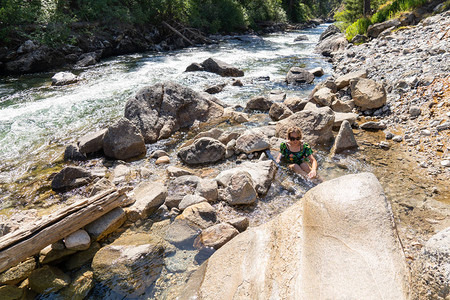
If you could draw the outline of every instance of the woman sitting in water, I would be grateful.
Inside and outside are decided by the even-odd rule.
[[[302,137],[301,130],[297,127],[293,126],[288,129],[287,133],[288,143],[282,142],[280,146],[280,152],[276,160],[277,163],[279,163],[282,157],[288,161],[289,165],[289,169],[293,170],[294,172],[310,178],[311,179],[317,178],[320,182],[321,180],[318,176],[317,171],[318,165],[316,160],[313,155],[313,152],[311,148],[308,144],[301,141]]]

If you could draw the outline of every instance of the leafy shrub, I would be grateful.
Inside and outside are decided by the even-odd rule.
[[[355,36],[358,34],[362,34],[366,33],[368,27],[372,24],[370,19],[364,17],[359,19],[348,27],[347,26],[346,33],[346,39],[350,41]]]

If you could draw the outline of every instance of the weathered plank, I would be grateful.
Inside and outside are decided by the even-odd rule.
[[[0,240],[0,272],[1,272],[19,263],[28,257],[34,255],[47,246],[69,235],[79,229],[92,222],[113,209],[119,206],[126,197],[123,191],[118,191],[115,189],[111,189],[91,198],[82,200],[68,207],[58,211],[48,216],[30,228],[25,228],[4,236]]]

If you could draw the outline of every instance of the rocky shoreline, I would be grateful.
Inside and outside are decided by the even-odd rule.
[[[448,119],[449,93],[447,60],[450,36],[441,29],[450,24],[450,12],[423,21],[411,29],[382,33],[380,37],[360,46],[339,46],[330,52],[336,75],[316,86],[308,99],[288,98],[282,93],[252,98],[245,109],[224,106],[216,97],[168,82],[141,89],[126,105],[124,118],[104,130],[81,137],[76,144],[67,147],[65,157],[68,166],[49,178],[53,190],[63,196],[68,190],[79,189],[82,196],[94,196],[111,188],[119,188],[127,193],[127,198],[103,217],[44,249],[36,256],[3,273],[1,291],[14,299],[39,293],[77,294],[82,300],[94,287],[94,282],[100,282],[120,295],[142,296],[155,281],[163,286],[165,282],[158,282],[164,265],[171,271],[191,274],[203,260],[192,248],[218,249],[247,229],[250,221],[244,217],[232,219],[221,214],[217,208],[221,205],[232,207],[253,205],[265,196],[274,185],[277,167],[267,154],[267,150],[277,149],[287,128],[293,124],[301,126],[306,140],[316,147],[332,148],[332,154],[352,155],[355,148],[377,147],[377,151],[395,151],[405,148],[407,155],[427,159],[427,184],[438,178],[448,183],[449,167],[442,164],[449,151]],[[445,243],[449,239],[443,234],[437,235],[422,249],[408,235],[412,227],[426,242],[439,228],[448,226],[448,207],[443,202],[438,226],[421,231],[423,215],[411,216],[428,205],[435,210],[438,204],[430,203],[436,193],[445,197],[446,191],[438,187],[421,207],[405,198],[402,203],[393,201],[394,218],[399,224],[400,245],[390,215],[390,208],[385,199],[379,199],[386,214],[386,226],[392,230],[392,243],[412,257],[408,262],[413,270],[414,296],[420,300],[423,295],[445,299],[449,280],[441,282],[442,271],[436,266],[448,253]],[[402,53],[413,56],[398,62],[392,72],[388,72],[396,53],[396,44],[400,39],[406,43],[421,43],[425,41],[413,38],[416,28],[441,36],[436,52],[433,45],[421,44],[422,50]],[[146,144],[177,135],[181,130],[190,131],[190,138],[179,146],[178,158],[160,149],[148,151]],[[316,71],[292,68],[285,79],[293,84],[303,84],[314,79]],[[37,222],[36,214],[30,213],[4,221],[2,228],[4,235],[25,223]],[[247,129],[238,125],[262,117],[271,119],[269,126]],[[322,191],[315,189],[311,193],[325,194],[340,190],[337,180]],[[216,60],[217,74],[228,74],[233,67]],[[415,69],[414,60],[423,70],[406,78],[404,73]],[[142,161],[147,156],[147,166],[135,165],[121,160]],[[373,142],[369,140],[384,130],[384,140]],[[395,295],[407,295],[407,289],[401,286]],[[423,269],[427,272],[428,281],[419,280]],[[442,160],[432,157],[435,151],[443,154]],[[299,217],[299,211],[290,210],[287,215]],[[336,202],[336,211],[340,214],[341,204]],[[168,165],[179,160],[181,167]],[[182,276],[177,280],[184,282],[187,278]],[[434,119],[428,124],[430,113]],[[111,259],[119,263],[111,266]],[[420,150],[429,146],[429,152]],[[322,214],[330,215],[326,209]]]

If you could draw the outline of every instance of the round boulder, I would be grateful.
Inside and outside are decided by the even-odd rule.
[[[224,158],[226,149],[225,145],[219,141],[215,139],[205,137],[197,140],[191,145],[181,148],[178,153],[178,157],[185,163],[191,165],[199,164],[212,163],[220,160]]]

